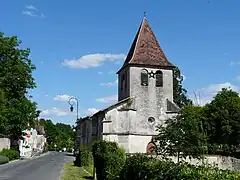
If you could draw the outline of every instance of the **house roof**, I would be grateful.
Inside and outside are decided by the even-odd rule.
[[[102,109],[91,115],[87,116],[84,117],[79,119],[76,123],[83,122],[85,120],[97,115],[97,114],[101,113],[105,113],[105,112],[110,110],[124,103],[129,100],[131,100],[131,98],[129,97],[127,98],[126,98],[114,104],[109,106],[106,108]]]
[[[146,65],[150,66],[167,67],[174,67],[174,65],[170,62],[168,60],[158,42],[152,30],[147,21],[146,17],[144,17],[136,35],[130,49],[123,65],[121,69],[120,70],[128,65],[132,64],[133,65]]]

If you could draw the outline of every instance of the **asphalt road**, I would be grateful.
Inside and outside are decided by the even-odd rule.
[[[0,180],[58,180],[60,179],[61,171],[63,167],[66,162],[74,161],[74,157],[66,155],[66,153],[54,152],[50,152],[50,153],[34,159],[25,160],[21,160],[4,165],[0,165]]]

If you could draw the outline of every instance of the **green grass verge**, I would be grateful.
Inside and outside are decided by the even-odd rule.
[[[73,162],[69,162],[71,163],[66,163],[63,170],[61,178],[61,180],[78,180],[93,179],[91,178],[93,169],[92,167],[94,166],[89,166],[82,168],[84,167],[80,167],[74,166]],[[91,174],[89,174],[85,171],[87,171]]]

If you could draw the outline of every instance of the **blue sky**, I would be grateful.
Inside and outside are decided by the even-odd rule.
[[[31,59],[38,69],[33,73],[38,87],[30,92],[39,107],[43,111],[41,115],[56,122],[75,123],[75,113],[69,113],[68,97],[73,96],[79,98],[80,116],[84,116],[91,112],[108,106],[116,101],[117,85],[115,72],[120,68],[124,57],[127,53],[143,17],[143,12],[147,11],[147,19],[167,57],[173,63],[179,66],[185,77],[184,86],[189,92],[190,97],[196,91],[203,103],[207,101],[222,87],[232,87],[235,91],[240,91],[240,57],[239,48],[240,38],[239,34],[240,30],[240,0],[197,0],[193,1],[187,0],[160,0],[156,1],[130,0],[115,1],[109,0],[96,1],[90,0],[86,1],[74,0],[67,1],[63,0],[56,1],[42,0],[1,0],[0,13],[0,30],[8,36],[16,35],[23,41],[22,48],[31,48]],[[64,66],[65,61],[68,65]]]

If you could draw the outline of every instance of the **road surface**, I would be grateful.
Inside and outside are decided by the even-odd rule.
[[[0,180],[58,180],[60,179],[61,171],[63,167],[66,162],[74,161],[74,157],[66,155],[66,153],[56,152],[49,152],[49,153],[40,157],[33,159],[25,160],[21,160],[4,165],[0,165]]]

